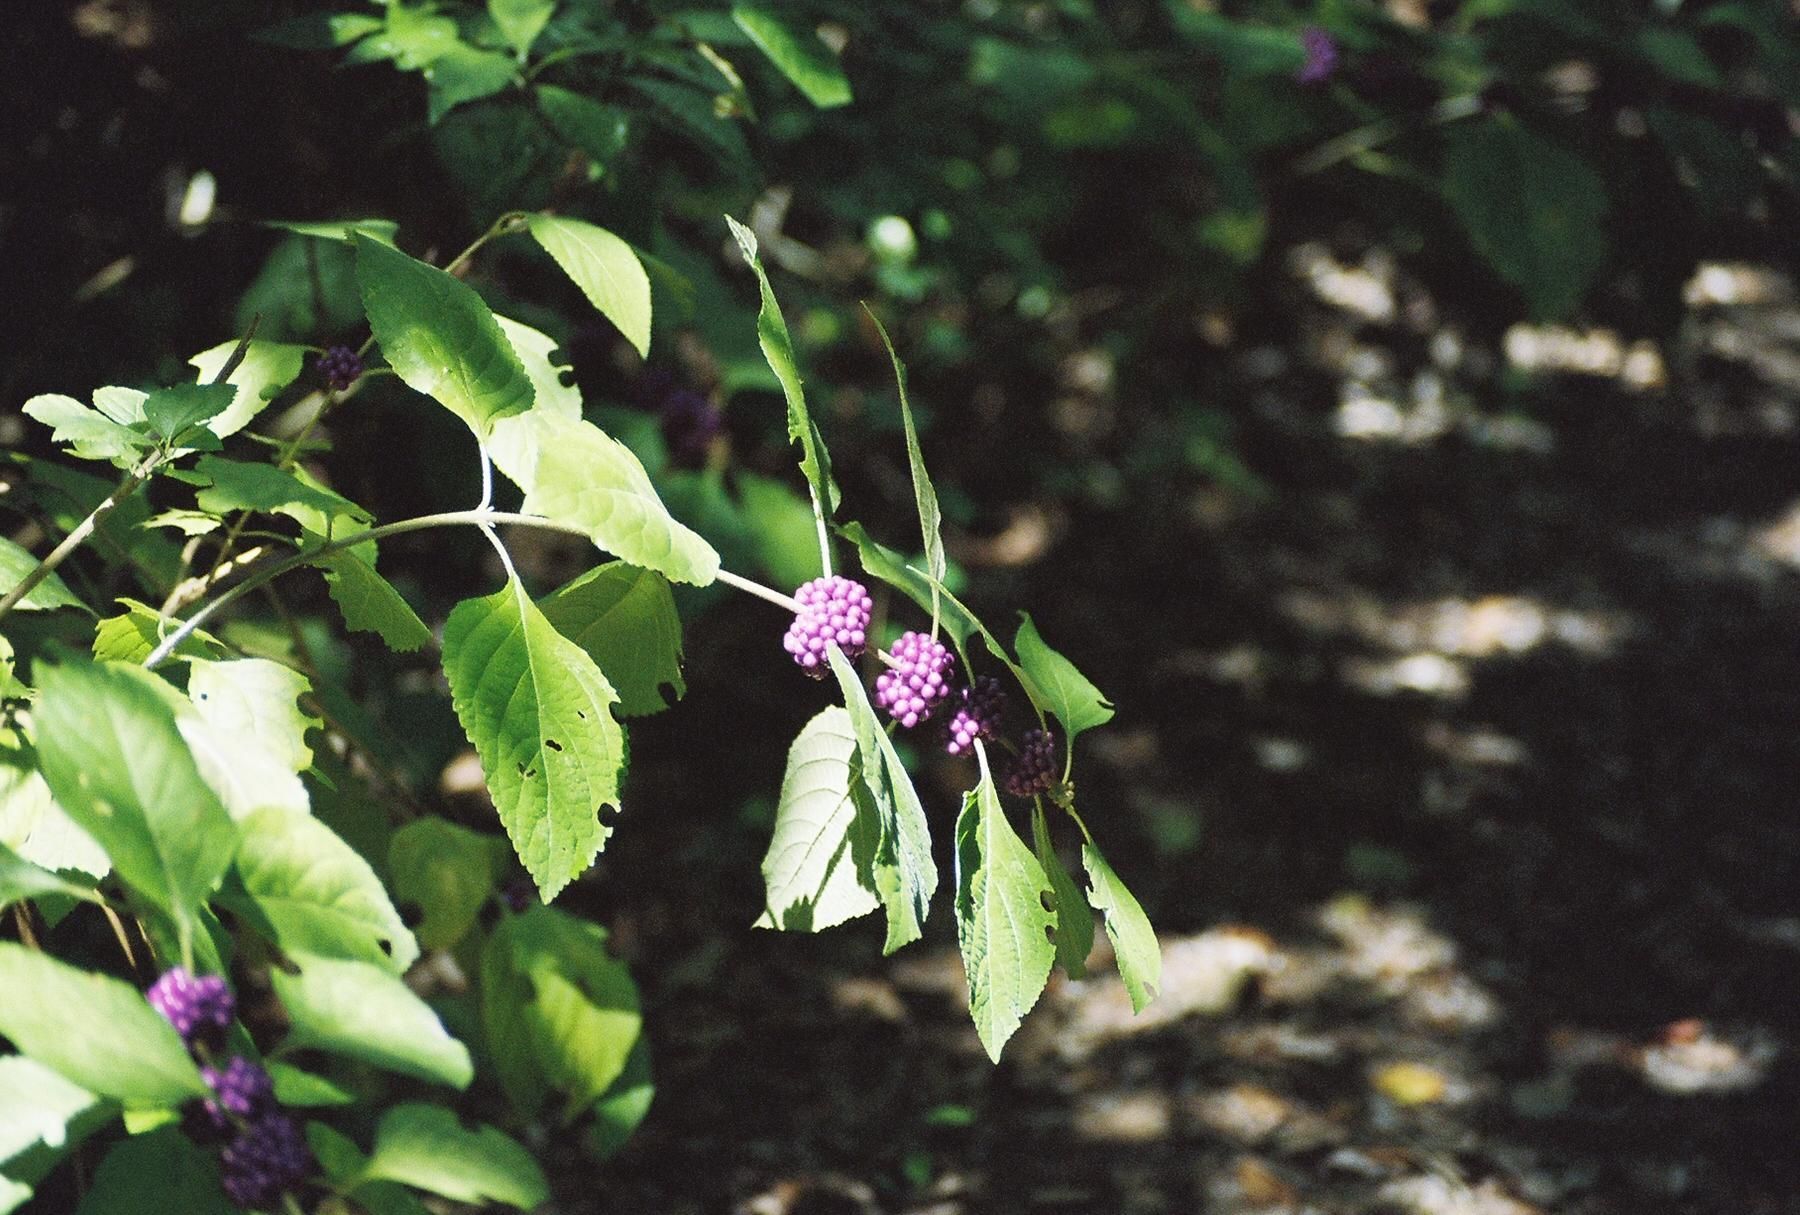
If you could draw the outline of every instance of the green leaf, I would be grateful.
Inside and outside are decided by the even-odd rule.
[[[1602,222],[1608,207],[1601,177],[1584,159],[1539,136],[1510,118],[1460,124],[1447,128],[1444,192],[1476,249],[1500,276],[1521,289],[1535,317],[1552,320],[1566,314],[1579,302],[1607,259],[1607,243]]]
[[[1094,918],[1082,891],[1058,856],[1049,835],[1045,812],[1041,800],[1034,803],[1032,820],[1034,852],[1048,879],[1054,900],[1057,917],[1055,944],[1058,963],[1071,978],[1083,978],[1086,973],[1086,959],[1091,952],[1094,938]]]
[[[94,405],[104,416],[121,425],[137,427],[147,426],[148,420],[145,411],[145,404],[149,394],[140,390],[119,386],[105,386],[95,390],[93,394]]]
[[[718,570],[719,556],[705,540],[670,515],[636,456],[622,444],[588,422],[535,411],[497,424],[491,453],[497,466],[526,492],[522,510],[584,530],[598,547],[635,565],[659,571],[672,580],[699,585],[710,583]]]
[[[864,572],[902,592],[927,613],[933,609],[934,597],[931,581],[911,567],[904,556],[873,539],[859,522],[850,522],[838,528],[839,533],[856,546],[861,566]],[[944,594],[935,598],[939,606],[940,622],[960,650],[979,626],[974,617],[959,603]]]
[[[941,513],[937,497],[925,466],[906,389],[906,371],[885,328],[872,312],[865,307],[884,343],[894,367],[915,499],[920,520],[926,569],[931,578],[941,583],[948,572],[941,530]]]
[[[436,13],[435,6],[421,5],[414,7],[401,3],[388,4],[383,30],[366,37],[347,54],[344,61],[348,64],[378,62],[390,59],[398,69],[409,71],[419,70],[461,44],[458,28],[454,20]]]
[[[1129,994],[1134,1012],[1139,1012],[1155,998],[1161,986],[1162,958],[1154,930],[1139,903],[1115,873],[1098,849],[1090,842],[1083,847],[1083,860],[1090,883],[1089,902],[1093,908],[1103,913],[1106,932],[1113,944],[1119,971]]]
[[[80,970],[18,944],[0,942],[0,990],[7,994],[0,1002],[0,1033],[21,1052],[91,1092],[134,1107],[173,1106],[208,1091],[174,1028],[150,1007],[140,992],[120,980]]]
[[[584,153],[596,164],[603,167],[610,165],[626,148],[630,127],[629,116],[623,108],[595,101],[581,94],[554,86],[540,84],[535,87],[534,92],[540,112],[558,136]]]
[[[268,808],[247,818],[235,863],[248,899],[283,951],[366,961],[402,975],[418,957],[419,949],[367,861],[325,825],[309,814]]]
[[[227,408],[207,421],[207,428],[221,439],[237,433],[251,421],[285,388],[300,375],[307,352],[306,346],[253,340],[248,345],[242,360],[225,382],[233,387],[234,394]],[[197,379],[204,383],[213,381],[239,346],[238,341],[227,341],[194,356],[187,361],[197,369]]]
[[[143,404],[144,416],[154,432],[168,444],[179,439],[192,444],[191,429],[217,417],[233,404],[237,389],[227,384],[211,384],[195,383],[159,389],[149,394]]]
[[[929,826],[911,779],[868,700],[862,681],[836,645],[828,647],[829,660],[845,699],[845,708],[857,740],[860,774],[880,824],[880,841],[872,868],[876,889],[885,908],[888,928],[884,951],[889,953],[919,938],[939,876],[931,856]]]
[[[225,1197],[214,1155],[197,1147],[174,1125],[122,1140],[113,1147],[92,1178],[92,1184],[76,1211],[76,1215],[168,1215],[171,1211],[186,1215],[238,1215],[239,1209]]]
[[[219,515],[245,511],[282,515],[300,523],[305,529],[330,536],[335,520],[342,518],[364,526],[373,519],[364,509],[333,491],[305,482],[295,473],[268,464],[235,461],[206,455],[195,464],[195,474],[207,484],[195,494],[199,509]]]
[[[389,648],[398,652],[416,651],[432,641],[431,632],[397,590],[354,550],[340,550],[317,559],[314,563],[322,568],[331,598],[337,603],[345,624],[350,630],[376,633]]]
[[[1669,79],[1703,88],[1716,89],[1724,87],[1725,80],[1700,43],[1690,34],[1663,26],[1648,25],[1638,28],[1634,41],[1636,51],[1642,58]]]
[[[297,975],[278,969],[271,971],[273,986],[293,1025],[282,1051],[317,1048],[405,1075],[463,1090],[471,1082],[473,1071],[467,1048],[448,1034],[436,1013],[386,968],[369,963],[293,953],[289,957],[300,968]]]
[[[428,119],[433,125],[458,105],[491,96],[506,89],[515,79],[519,65],[508,56],[459,44],[435,58],[422,72],[429,86]]]
[[[113,566],[131,569],[142,587],[157,596],[184,575],[178,547],[166,538],[142,529],[149,516],[145,486],[120,501],[85,541],[87,546]],[[93,476],[61,461],[35,460],[14,451],[10,459],[28,470],[29,480],[14,488],[65,536],[116,490],[117,479]]]
[[[358,233],[388,246],[393,246],[399,226],[397,222],[384,219],[370,218],[321,221],[264,221],[260,226],[287,231],[304,236],[352,243]]]
[[[161,616],[156,608],[134,599],[122,598],[116,601],[125,609],[121,614],[101,619],[97,625],[92,654],[97,661],[140,665],[163,639],[165,632],[171,632],[180,624],[178,620]],[[176,654],[183,657],[216,658],[226,653],[223,644],[204,630],[195,630],[177,647]]]
[[[418,261],[358,232],[354,237],[357,254],[357,275],[370,325],[382,351],[400,379],[419,392],[437,399],[485,441],[496,419],[524,412],[533,402],[531,383],[491,312],[474,289],[444,271]]]
[[[332,1081],[305,1071],[281,1060],[270,1060],[267,1065],[276,1101],[283,1106],[308,1108],[341,1106],[355,1104],[357,1096]]]
[[[1044,643],[1029,615],[1021,612],[1021,624],[1014,641],[1019,664],[1029,677],[1028,689],[1043,708],[1052,713],[1062,724],[1066,733],[1065,744],[1072,744],[1076,736],[1088,729],[1104,724],[1115,716],[1112,704],[1067,659]]]
[[[797,587],[821,575],[822,569],[815,517],[808,500],[783,481],[738,469],[734,478],[742,509],[740,513],[744,531],[761,566],[778,586]]]
[[[447,949],[462,939],[476,923],[481,908],[493,892],[495,883],[494,864],[496,837],[483,835],[436,817],[424,817],[408,823],[395,832],[389,844],[388,867],[396,899],[416,904],[423,916],[417,928],[418,939],[427,949]]]
[[[191,940],[195,912],[226,869],[235,844],[236,827],[199,771],[177,725],[174,707],[181,699],[168,685],[138,668],[73,660],[41,670],[36,743],[45,779],[63,811],[104,848],[121,878],[146,900],[170,914],[183,944]]]
[[[820,931],[875,910],[882,904],[874,889],[873,864],[881,833],[880,821],[862,774],[858,739],[847,710],[831,705],[805,724],[789,751],[770,845],[761,866],[766,888],[765,911],[754,926],[795,931]]]
[[[566,1095],[562,1121],[571,1122],[606,1092],[621,1075],[643,1028],[637,990],[625,966],[606,951],[604,929],[551,908],[539,908],[506,918],[496,929],[482,956],[484,1022],[490,1044],[496,1048],[502,1082],[522,1111],[534,1111],[546,1087]]]
[[[661,574],[622,562],[610,562],[579,576],[539,602],[539,606],[556,631],[584,649],[618,692],[620,713],[628,717],[654,714],[667,708],[663,688],[671,689],[673,699],[679,699],[687,690],[681,669],[682,647],[681,624],[669,584]]]
[[[0,844],[0,908],[16,902],[46,894],[56,894],[83,900],[95,900],[96,896],[90,887],[77,885],[23,858],[3,844]]]
[[[387,1110],[378,1125],[373,1150],[360,1175],[360,1181],[387,1180],[403,1183],[462,1203],[481,1204],[497,1201],[526,1211],[549,1200],[549,1188],[541,1171],[525,1148],[489,1125],[465,1130],[451,1110],[418,1103],[405,1103]]]
[[[63,607],[83,607],[81,600],[73,594],[58,574],[52,572],[17,603],[16,607],[22,610],[50,610]],[[18,586],[39,564],[39,559],[24,548],[0,536],[0,591],[9,591]]]
[[[112,461],[124,465],[154,445],[154,441],[146,434],[118,422],[70,397],[59,394],[41,394],[30,399],[22,406],[22,413],[52,428],[52,442],[69,445],[71,455],[81,459]]]
[[[10,1174],[16,1172],[10,1162],[38,1144],[50,1150],[62,1150],[73,1137],[72,1129],[86,1115],[98,1109],[102,1102],[92,1093],[73,1084],[57,1072],[23,1055],[0,1055],[0,1167]]]
[[[258,810],[275,806],[307,814],[311,803],[298,774],[312,764],[312,752],[305,742],[305,733],[321,723],[298,707],[297,699],[310,693],[310,682],[297,672],[267,659],[240,659],[222,662],[192,659],[188,687],[193,712],[178,714],[178,726],[192,751],[199,770],[234,820],[241,820]]]
[[[839,491],[831,476],[830,458],[822,436],[807,407],[790,334],[768,278],[759,258],[755,233],[729,216],[725,218],[744,258],[758,280],[761,298],[757,327],[759,343],[766,360],[782,387],[786,402],[789,439],[802,445],[801,467],[813,495],[815,513],[828,520],[839,505]]]
[[[813,33],[770,4],[737,4],[732,9],[732,18],[788,80],[792,83],[818,108],[827,108],[845,105],[852,100],[851,88],[834,53]]]
[[[597,817],[600,806],[618,806],[618,785],[626,753],[624,731],[610,711],[617,695],[585,651],[559,634],[514,579],[493,596],[462,601],[444,626],[443,659],[455,710],[481,761],[488,789],[513,845],[546,902],[589,866],[611,832]]]
[[[621,1074],[593,1106],[594,1119],[583,1133],[581,1146],[584,1153],[593,1159],[604,1160],[616,1153],[629,1139],[647,1115],[653,1100],[654,1092],[648,1038],[640,1035],[634,1044]]]
[[[998,1063],[1002,1047],[1040,996],[1057,956],[1052,939],[1059,917],[1045,907],[1044,895],[1051,890],[1044,870],[1006,820],[989,771],[984,746],[975,744],[981,770],[981,784],[966,796],[956,827],[958,938],[970,991],[970,1013],[990,1058]]]
[[[532,409],[569,418],[579,418],[583,410],[580,389],[572,382],[573,370],[566,362],[558,362],[554,356],[559,347],[558,341],[538,330],[496,314],[495,318],[513,348],[533,386],[535,399]],[[571,377],[571,382],[564,383],[564,376]]]
[[[632,247],[609,231],[580,220],[535,213],[527,218],[530,232],[594,306],[618,328],[640,354],[647,357],[651,332],[651,296],[648,276]]]
[[[531,46],[550,19],[556,8],[556,0],[487,0],[488,13],[521,60],[525,58]]]
[[[16,729],[0,727],[0,843],[16,851],[23,860],[52,871],[77,870],[97,878],[105,876],[112,868],[106,854],[95,841],[65,814],[54,800],[42,776],[36,756]]]

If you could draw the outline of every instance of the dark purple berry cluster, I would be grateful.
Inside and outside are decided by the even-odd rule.
[[[983,675],[958,692],[953,703],[953,710],[945,724],[945,749],[951,756],[961,755],[971,750],[976,739],[993,739],[998,732],[1007,699],[999,680]]]
[[[1316,26],[1308,26],[1302,32],[1301,37],[1305,60],[1295,73],[1295,80],[1304,85],[1316,85],[1330,78],[1336,71],[1340,57],[1339,47],[1335,39],[1325,30]]]
[[[221,1068],[206,1061],[223,1051],[236,1009],[235,997],[221,976],[195,976],[181,967],[166,971],[146,993],[146,1000],[175,1027],[192,1055],[202,1063],[201,1076],[213,1095],[183,1110],[182,1126],[192,1139],[205,1144],[223,1144],[221,1186],[235,1205],[252,1210],[270,1210],[313,1171],[313,1159],[296,1122],[276,1104],[272,1077],[262,1066],[243,1056],[232,1055]]]
[[[236,1012],[235,998],[224,979],[218,976],[196,976],[178,966],[161,975],[146,993],[146,999],[176,1030],[184,1043],[192,1050],[198,1045],[213,1049],[221,1049]]]
[[[1031,729],[1023,737],[1017,754],[1002,780],[1004,789],[1013,796],[1026,797],[1044,794],[1051,790],[1056,780],[1056,745],[1054,737],[1045,729]]]
[[[890,647],[884,660],[887,667],[876,679],[875,702],[903,727],[911,728],[930,717],[952,694],[955,659],[950,649],[929,635],[908,630]]]
[[[784,638],[784,646],[806,673],[816,678],[823,678],[828,668],[827,643],[835,642],[846,658],[855,659],[865,651],[873,604],[868,590],[856,581],[833,575],[812,580],[797,589],[794,596],[800,607]]]
[[[351,348],[339,345],[328,348],[316,361],[317,369],[330,388],[338,392],[346,391],[364,372],[364,364],[359,355]]]

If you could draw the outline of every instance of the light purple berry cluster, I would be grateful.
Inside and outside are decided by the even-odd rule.
[[[1006,791],[1014,796],[1027,797],[1046,793],[1054,786],[1056,778],[1056,745],[1054,737],[1045,729],[1031,729],[1023,735],[1017,755],[1003,778],[1002,784]]]
[[[359,355],[351,348],[339,345],[330,347],[317,359],[316,366],[330,388],[340,393],[346,390],[364,373],[364,364]]]
[[[236,1011],[235,997],[221,976],[196,976],[178,966],[162,974],[146,993],[146,999],[176,1030],[191,1051],[197,1044],[216,1049],[221,1048]]]
[[[885,661],[887,668],[876,679],[875,702],[902,726],[910,729],[931,716],[950,696],[954,688],[953,681],[955,658],[949,648],[927,634],[908,630],[888,649]]]
[[[945,725],[945,750],[953,756],[961,755],[971,750],[976,739],[991,739],[996,736],[1002,719],[1006,698],[1000,682],[992,677],[981,676],[959,691],[953,703],[954,708]]]
[[[253,1210],[270,1210],[312,1171],[314,1161],[294,1120],[277,1106],[271,1075],[256,1062],[235,1054],[220,1068],[203,1061],[223,1048],[236,1011],[235,997],[221,976],[196,976],[181,967],[164,972],[145,995],[148,1002],[174,1026],[192,1055],[203,1062],[200,1074],[213,1095],[185,1110],[181,1125],[195,1141],[211,1144],[224,1143],[221,1184],[227,1196],[240,1207]]]
[[[828,669],[827,646],[834,641],[847,658],[855,659],[865,651],[873,604],[867,589],[855,581],[834,575],[812,580],[797,589],[794,597],[801,606],[784,638],[784,647],[808,675],[822,679]]]

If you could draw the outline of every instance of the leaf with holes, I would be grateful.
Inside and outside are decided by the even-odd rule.
[[[530,409],[534,397],[531,384],[494,316],[474,289],[444,271],[424,264],[359,232],[353,237],[357,253],[357,275],[371,330],[394,371],[408,386],[439,401],[485,441],[495,420]]]
[[[437,817],[424,817],[406,824],[393,834],[388,851],[388,867],[396,899],[417,905],[423,917],[416,928],[419,941],[425,948],[440,949],[454,945],[472,929],[495,884],[496,845],[505,849],[506,843],[495,836],[484,835]]]
[[[1083,859],[1090,883],[1089,903],[1103,914],[1106,933],[1113,944],[1119,971],[1129,993],[1134,1012],[1139,1012],[1156,997],[1161,986],[1162,958],[1154,930],[1141,906],[1094,845],[1089,843],[1083,848]]]
[[[1050,838],[1043,803],[1039,800],[1034,803],[1032,821],[1034,851],[1047,876],[1054,899],[1057,918],[1055,946],[1058,963],[1071,978],[1081,979],[1086,973],[1086,960],[1092,950],[1095,928],[1093,915],[1083,892],[1059,857]]]
[[[241,820],[257,810],[276,806],[305,814],[311,803],[298,774],[312,764],[312,755],[304,734],[320,722],[299,708],[297,700],[311,691],[306,677],[271,660],[251,658],[220,662],[191,659],[188,690],[193,711],[178,714],[178,725],[202,774],[233,818]]]
[[[633,248],[613,233],[580,220],[535,213],[527,218],[531,235],[545,249],[599,312],[614,324],[640,354],[647,357],[651,333],[651,294],[648,276]]]
[[[1005,1043],[1040,996],[1057,955],[1052,939],[1059,917],[1043,903],[1050,883],[1041,865],[1007,822],[991,777],[983,745],[977,741],[981,783],[967,795],[956,828],[958,938],[970,991],[970,1012],[987,1053],[997,1063]]]
[[[681,669],[682,647],[681,624],[669,584],[661,574],[623,562],[612,562],[580,575],[538,603],[548,621],[563,635],[589,653],[620,697],[620,712],[627,717],[654,714],[667,707],[663,689],[668,688],[677,701],[687,690]]]
[[[455,711],[481,761],[489,792],[515,849],[547,902],[590,865],[611,832],[597,816],[601,806],[618,806],[618,787],[625,756],[625,731],[610,711],[618,697],[587,653],[557,632],[515,578],[493,596],[466,600],[452,612],[444,627],[443,660]]]
[[[804,726],[790,749],[769,848],[761,866],[766,888],[765,912],[755,926],[795,931],[819,931],[875,910],[882,905],[874,889],[873,865],[881,834],[879,817],[863,779],[858,741],[849,713],[840,706],[827,707]]]

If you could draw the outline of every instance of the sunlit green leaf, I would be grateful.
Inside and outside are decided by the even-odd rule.
[[[116,601],[125,611],[98,621],[92,652],[96,660],[140,665],[169,632],[179,626],[180,620],[163,616],[151,605],[127,598]],[[176,653],[182,657],[217,658],[225,653],[222,643],[204,630],[195,630],[178,647]]]
[[[816,107],[825,108],[844,105],[852,100],[851,88],[834,53],[798,20],[771,4],[736,4],[731,11],[733,19],[788,80],[794,84]]]
[[[0,844],[0,907],[45,894],[57,894],[80,899],[92,899],[94,895],[91,888],[74,884],[25,859],[3,844]]]
[[[450,1109],[418,1103],[405,1103],[387,1110],[377,1126],[374,1146],[361,1172],[360,1181],[387,1180],[403,1183],[462,1203],[481,1204],[500,1202],[526,1211],[546,1202],[550,1194],[541,1170],[526,1150],[490,1125],[466,1129]]]
[[[41,394],[26,401],[22,407],[23,414],[52,428],[52,442],[69,445],[71,455],[81,459],[108,460],[123,464],[154,446],[154,441],[148,434],[116,421],[68,396],[57,394]]]
[[[1092,949],[1095,927],[1092,912],[1082,891],[1057,854],[1049,835],[1043,803],[1039,801],[1032,806],[1033,850],[1047,877],[1054,899],[1057,918],[1055,942],[1057,961],[1071,978],[1083,978],[1086,972],[1086,960]]]
[[[15,605],[20,610],[49,610],[62,607],[83,607],[81,603],[58,574],[53,571]],[[0,537],[0,594],[17,587],[39,564],[39,558],[4,537]]]
[[[868,314],[875,325],[890,356],[895,374],[914,494],[920,521],[926,572],[940,583],[948,571],[941,531],[941,513],[936,493],[925,466],[906,388],[906,371],[885,328],[871,310]]]
[[[338,1106],[354,1104],[357,1096],[330,1080],[313,1074],[280,1060],[270,1060],[266,1067],[272,1080],[275,1098],[282,1106],[307,1108]]]
[[[998,1063],[1002,1047],[1040,996],[1058,954],[1052,940],[1058,917],[1043,901],[1051,886],[1043,868],[1007,822],[992,781],[983,745],[976,743],[981,770],[981,784],[966,796],[956,827],[958,938],[970,991],[970,1012],[989,1057]]]
[[[529,231],[596,308],[622,332],[642,356],[648,354],[651,331],[651,296],[648,276],[632,247],[609,231],[580,220],[543,214],[528,216]]]
[[[283,1050],[316,1048],[366,1062],[387,1070],[460,1089],[468,1086],[474,1072],[467,1049],[448,1034],[436,1013],[385,967],[365,962],[317,957],[298,953],[289,956],[300,972],[270,971],[274,989],[293,1024]]]
[[[1021,624],[1014,641],[1019,664],[1030,677],[1030,689],[1041,705],[1062,723],[1069,745],[1082,732],[1110,721],[1115,714],[1111,703],[1062,655],[1045,644],[1028,614],[1021,613]]]
[[[547,901],[589,866],[611,832],[597,815],[602,806],[616,806],[625,746],[624,731],[611,712],[617,698],[608,681],[584,650],[559,634],[514,579],[492,596],[463,601],[451,614],[444,627],[443,656],[455,711],[477,752],[495,807],[519,856]]]
[[[931,583],[925,576],[910,567],[911,563],[899,553],[873,539],[860,522],[849,522],[837,530],[855,546],[864,572],[899,590],[925,611],[931,611],[934,599]],[[959,647],[965,645],[968,637],[977,630],[977,622],[959,603],[945,595],[938,595],[940,622]]]
[[[415,904],[423,915],[416,929],[419,942],[427,948],[447,948],[462,939],[475,924],[480,911],[495,889],[494,844],[503,842],[436,817],[423,817],[406,824],[395,832],[389,844],[388,867],[396,899]]]
[[[1095,846],[1089,842],[1083,849],[1083,859],[1090,885],[1089,903],[1102,913],[1107,934],[1113,944],[1119,971],[1128,991],[1134,1012],[1140,1012],[1157,994],[1161,987],[1162,957],[1154,930],[1140,905]]]
[[[73,1084],[49,1068],[21,1055],[0,1055],[0,1213],[9,1210],[8,1204],[15,1196],[20,1203],[32,1196],[30,1186],[37,1183],[79,1142],[115,1116],[106,1101]]]
[[[790,749],[781,787],[772,838],[761,867],[766,888],[765,911],[755,926],[797,931],[819,931],[875,910],[882,905],[874,889],[873,866],[881,835],[880,821],[863,778],[857,737],[847,710],[834,705],[822,711],[804,726]]]
[[[187,444],[195,444],[195,437],[189,434],[190,430],[219,416],[233,404],[237,389],[228,384],[194,383],[158,389],[147,396],[143,404],[144,415],[153,432],[170,444],[179,438]]]
[[[495,420],[530,409],[533,397],[531,384],[493,315],[474,289],[442,270],[427,265],[358,232],[354,238],[357,254],[357,275],[372,332],[397,375],[412,388],[438,400],[485,440]]]
[[[566,359],[558,360],[559,342],[538,330],[497,314],[496,319],[519,359],[534,388],[533,411],[542,411],[569,418],[580,418],[582,411],[581,390],[573,383],[573,371]]]
[[[417,651],[431,641],[431,632],[396,589],[354,550],[340,550],[315,561],[322,569],[332,599],[337,604],[348,629],[376,633],[389,648],[399,652]]]
[[[221,438],[237,433],[259,414],[271,400],[298,377],[303,367],[308,348],[300,345],[252,340],[248,345],[242,360],[225,382],[235,389],[229,405],[206,423],[209,430]],[[188,359],[189,364],[197,369],[197,378],[204,383],[211,383],[240,345],[236,340],[223,343]]]
[[[95,1094],[137,1107],[172,1106],[207,1092],[199,1072],[172,1026],[146,1002],[141,992],[118,979],[77,969],[23,945],[0,941],[0,990],[7,994],[0,1002],[0,1033],[23,1054]]]
[[[265,221],[261,226],[288,231],[300,235],[350,243],[358,233],[387,245],[393,245],[399,226],[396,221],[370,218],[321,221]]]
[[[491,96],[507,88],[515,78],[519,66],[508,56],[463,45],[459,45],[434,58],[422,71],[428,85],[428,120],[434,124],[456,106]]]
[[[587,652],[619,693],[619,712],[627,717],[654,714],[666,708],[664,687],[678,700],[687,689],[681,670],[682,645],[681,624],[668,582],[660,573],[615,561],[581,575],[538,602],[540,608],[556,630]]]
[[[613,1084],[593,1105],[593,1119],[582,1135],[582,1151],[591,1158],[605,1160],[618,1151],[630,1138],[647,1115],[653,1100],[654,1093],[648,1037],[640,1035],[633,1047],[623,1070]]]
[[[97,878],[105,876],[112,868],[104,850],[57,806],[38,767],[37,758],[16,729],[0,727],[0,841],[26,861],[51,871],[76,870]]]
[[[522,60],[526,56],[537,37],[554,13],[557,0],[487,0],[487,10],[504,37]]]

